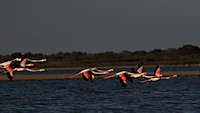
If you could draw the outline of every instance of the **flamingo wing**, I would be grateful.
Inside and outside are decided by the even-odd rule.
[[[13,79],[13,71],[9,71],[11,72],[7,72],[7,76],[11,82]]]
[[[80,74],[82,74],[90,70],[91,69],[85,69],[76,74],[69,77],[66,77],[66,79],[70,79],[79,75]],[[86,75],[87,77],[87,74]],[[84,76],[84,75],[83,74],[83,76]],[[89,78],[89,77],[88,76],[88,78]]]
[[[142,64],[138,66],[137,71],[138,73],[142,73],[143,69],[143,65]]]
[[[131,68],[131,72],[134,73],[142,73],[143,69],[143,63],[142,63],[139,65],[138,66],[136,69],[136,70],[133,68]]]
[[[158,66],[157,65],[154,72],[154,76],[155,74],[156,76],[160,74],[161,70],[162,69]]]
[[[90,72],[88,71],[86,71],[82,73],[82,76],[84,80],[88,81],[90,78]]]
[[[21,61],[20,66],[25,67],[25,66],[27,59],[25,57],[22,62]]]
[[[137,71],[133,68],[131,68],[131,72],[133,73],[137,73]]]
[[[117,77],[119,77],[121,85],[125,87],[127,86],[127,83],[126,78],[124,74],[121,74]]]
[[[122,86],[126,87],[127,85],[127,83],[124,79],[123,81],[120,77],[120,82]]]
[[[95,75],[91,73],[89,77],[90,81],[93,82],[95,77]]]
[[[124,75],[128,81],[133,82],[133,81],[129,74],[125,73],[124,74]]]
[[[10,65],[7,65],[5,71],[6,69],[5,73],[7,73],[7,76],[11,82],[13,79],[13,70]]]
[[[14,70],[12,69],[11,65],[8,64],[8,66],[7,64],[5,70],[9,72]]]

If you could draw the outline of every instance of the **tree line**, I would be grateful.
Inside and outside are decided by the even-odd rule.
[[[159,49],[155,49],[151,51],[147,52],[148,51],[134,51],[134,52],[123,50],[125,51],[119,52],[114,52],[110,51],[99,53],[90,53],[75,51],[70,53],[68,52],[61,52],[54,54],[50,54],[48,55],[41,53],[34,54],[29,52],[23,54],[19,52],[17,52],[7,55],[0,55],[0,62],[3,62],[21,56],[25,56],[28,58],[32,59],[36,59],[47,58],[49,62],[43,63],[39,63],[35,64],[41,67],[57,68],[62,67],[99,67],[106,66],[110,67],[115,66],[135,66],[141,63],[145,64],[146,65],[196,65],[200,64],[200,49],[198,46],[190,45],[184,45],[184,46],[177,48],[179,49],[173,48],[169,48],[165,50]]]

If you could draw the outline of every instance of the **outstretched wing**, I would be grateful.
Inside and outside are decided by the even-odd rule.
[[[91,69],[85,69],[76,74],[69,77],[66,77],[66,79],[70,79],[74,77],[79,75],[80,74],[84,73],[85,71],[89,71]]]
[[[25,58],[23,58],[22,63],[21,61],[20,66],[25,67],[25,66],[27,59]]]
[[[7,72],[7,76],[12,82],[13,78],[13,70],[10,65],[7,65],[5,71],[6,74]]]
[[[128,81],[133,82],[133,81],[129,74],[125,73],[124,74],[124,75]]]
[[[131,73],[137,73],[137,71],[133,68],[131,68]]]
[[[161,70],[161,68],[157,65],[154,72],[154,76],[155,74],[156,76],[160,74]]]
[[[82,75],[83,79],[87,81],[89,80],[91,75],[89,74],[91,74],[90,71],[85,71],[87,72],[83,72]]]
[[[10,65],[12,69],[20,67],[20,62],[18,61],[12,61]]]
[[[11,82],[13,79],[13,71],[9,71],[11,72],[7,72],[7,76]]]
[[[120,82],[122,86],[126,87],[127,85],[126,81],[125,81],[120,78]]]
[[[143,64],[142,62],[139,66],[138,64],[137,71],[138,73],[142,73],[143,69]]]
[[[121,85],[125,87],[127,86],[127,83],[126,78],[124,74],[121,74],[117,77],[119,77]]]
[[[142,63],[139,65],[138,66],[136,69],[136,70],[133,68],[131,68],[131,72],[134,73],[142,73],[143,69],[143,63]]]

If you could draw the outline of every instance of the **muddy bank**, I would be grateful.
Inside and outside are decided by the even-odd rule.
[[[43,74],[39,75],[41,74],[37,74],[33,75],[15,75],[13,80],[44,80],[59,79],[65,79],[70,76],[72,76],[72,74],[51,74],[53,75],[49,74],[45,75]],[[175,74],[179,76],[200,76],[200,71],[178,71],[174,72],[162,72],[163,75],[173,75]],[[5,75],[0,75],[0,80],[6,81],[9,80],[7,77],[6,73]],[[96,77],[97,78],[103,78],[110,75],[114,74],[116,73],[111,73],[107,75],[104,75]],[[80,75],[73,78],[77,79],[82,78],[82,76]],[[148,75],[152,75],[153,73],[151,72],[149,73],[148,74]]]

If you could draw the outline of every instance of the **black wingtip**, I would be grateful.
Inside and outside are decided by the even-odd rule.
[[[135,73],[137,71],[133,68],[131,68],[131,73]]]
[[[138,69],[145,64],[142,62],[138,65],[137,69]]]
[[[13,81],[13,76],[10,75],[10,73],[7,73],[7,77],[8,77],[10,81]]]

